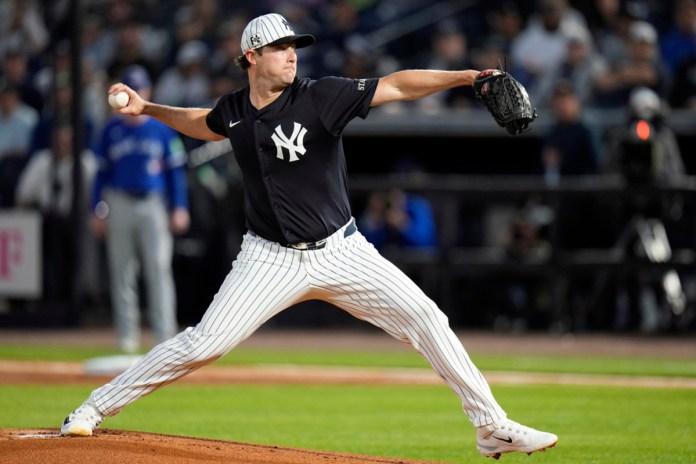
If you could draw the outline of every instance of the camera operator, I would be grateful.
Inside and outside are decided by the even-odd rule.
[[[628,257],[655,263],[666,262],[672,258],[671,249],[664,223],[664,219],[677,220],[682,216],[683,195],[661,192],[662,188],[675,186],[682,180],[686,172],[675,134],[666,123],[667,106],[653,90],[640,86],[630,93],[625,123],[609,131],[606,138],[606,145],[604,173],[622,176],[628,192],[616,218],[621,218],[621,229],[616,246],[628,253]],[[678,316],[684,311],[685,299],[677,272],[672,270],[655,272],[648,267],[638,266],[626,273],[619,273],[616,297],[616,308],[613,323],[615,329],[622,330],[637,328],[644,332],[654,332],[668,328],[673,315]]]
[[[634,184],[652,184],[658,186],[669,185],[679,181],[686,173],[675,134],[665,122],[668,107],[653,90],[645,87],[638,87],[632,91],[629,101],[626,124],[611,131],[608,138],[606,173],[623,175],[627,182]]]

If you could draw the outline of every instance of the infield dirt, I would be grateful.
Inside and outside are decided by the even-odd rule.
[[[82,464],[199,464],[206,463],[253,464],[428,464],[428,461],[414,461],[289,448],[235,442],[136,432],[112,430],[101,430],[91,437],[68,438],[59,436],[57,429],[0,429],[0,461],[4,464],[42,464],[59,463]]]

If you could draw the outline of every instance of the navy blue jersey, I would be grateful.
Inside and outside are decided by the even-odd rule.
[[[346,165],[341,135],[344,128],[356,116],[366,118],[379,79],[354,79],[327,77],[319,80],[297,79],[271,104],[259,110],[251,105],[248,86],[222,97],[207,117],[208,127],[214,132],[229,138],[244,178],[246,227],[264,238],[283,244],[324,239],[346,224],[352,218],[348,195]]]

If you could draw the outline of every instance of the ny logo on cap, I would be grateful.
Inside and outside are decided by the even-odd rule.
[[[282,22],[286,29],[287,29],[292,32],[292,29],[287,21],[288,20],[282,19]]]
[[[254,46],[259,45],[263,42],[259,33],[255,33],[249,37],[249,40],[253,47]]]

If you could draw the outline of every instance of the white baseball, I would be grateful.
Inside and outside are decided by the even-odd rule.
[[[125,92],[121,91],[114,94],[109,94],[108,98],[108,102],[111,107],[115,109],[120,109],[128,105],[129,101],[129,95]]]

